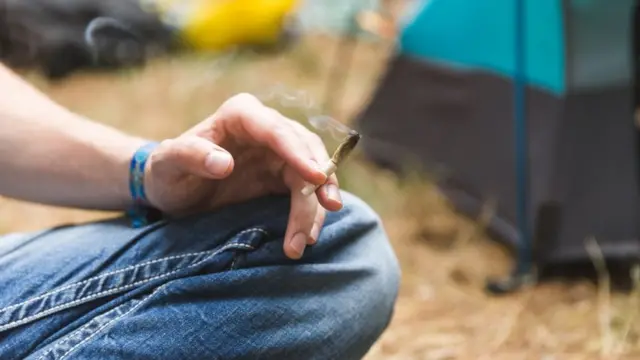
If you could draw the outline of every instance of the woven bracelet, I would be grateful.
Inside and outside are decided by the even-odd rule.
[[[151,153],[159,144],[155,142],[149,142],[140,147],[133,155],[130,163],[129,174],[129,184],[130,194],[133,201],[133,206],[128,210],[127,214],[132,223],[132,227],[137,228],[147,225],[151,221],[158,217],[158,211],[148,206],[148,200],[145,192],[144,181],[146,163]]]

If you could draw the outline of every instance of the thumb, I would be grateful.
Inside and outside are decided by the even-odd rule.
[[[234,162],[233,158],[230,153],[221,147],[206,139],[196,136],[184,136],[174,139],[164,141],[154,158],[154,169],[159,170],[181,173],[186,173],[212,179],[221,179],[230,175],[233,170]]]

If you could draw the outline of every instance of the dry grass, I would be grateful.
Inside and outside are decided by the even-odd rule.
[[[341,176],[344,186],[367,200],[380,212],[403,267],[403,281],[395,316],[389,328],[370,352],[366,359],[553,359],[640,358],[637,291],[630,295],[613,295],[586,282],[570,284],[549,283],[502,298],[491,298],[482,291],[486,276],[505,273],[510,265],[507,254],[484,236],[481,224],[458,217],[429,182],[401,182],[391,174],[378,170],[363,162],[354,160]],[[205,59],[191,58],[158,62],[141,71],[117,75],[81,75],[57,85],[47,84],[34,77],[32,81],[59,102],[94,119],[140,135],[157,138],[174,136],[210,113],[228,96],[240,91],[259,92],[275,82],[286,84],[290,88],[307,90],[313,97],[321,99],[333,42],[329,39],[316,37],[294,52],[284,56],[265,58],[237,59],[221,72]],[[341,119],[349,119],[365,104],[385,63],[388,48],[377,44],[364,44],[358,47],[344,97],[332,115]],[[83,221],[104,216],[100,214],[0,200],[0,232],[31,230],[71,221]]]

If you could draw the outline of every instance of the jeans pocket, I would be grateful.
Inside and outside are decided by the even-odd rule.
[[[227,240],[211,250],[172,255],[146,261],[97,275],[81,281],[61,286],[19,303],[10,305],[0,309],[0,333],[84,304],[117,296],[121,298],[117,305],[153,290],[172,280],[196,274],[206,268],[207,271],[225,271],[233,268],[237,258],[241,253],[254,250],[269,237],[268,233],[260,228],[251,228],[232,235]]]

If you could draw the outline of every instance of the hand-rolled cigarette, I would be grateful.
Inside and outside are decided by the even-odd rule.
[[[356,146],[360,139],[360,135],[355,130],[351,130],[348,135],[338,147],[329,161],[321,166],[321,170],[327,177],[327,178],[336,172],[339,165],[346,159]],[[307,183],[301,191],[304,196],[308,196],[314,193],[319,186]]]
[[[334,173],[337,169],[337,164],[332,160],[330,160],[322,166],[320,170],[328,176],[326,177],[328,177]],[[308,196],[315,192],[319,186],[309,183],[307,183],[301,191],[304,196]]]

